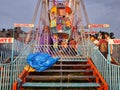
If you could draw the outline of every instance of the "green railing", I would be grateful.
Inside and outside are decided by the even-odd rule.
[[[110,61],[105,58],[99,50],[97,46],[96,46],[92,43],[89,41],[88,42],[86,45],[88,51],[86,52],[88,52],[88,56],[91,57],[92,61],[93,59],[93,62],[101,74],[104,78],[108,84],[109,86],[109,90],[120,90],[120,66],[119,65],[111,64]]]
[[[13,82],[17,80],[19,75],[23,69],[26,64],[26,58],[30,52],[31,53],[33,50],[32,49],[33,43],[35,41],[30,42],[29,44],[25,46],[21,53],[17,56],[15,60],[12,60],[12,62],[7,64],[0,64],[0,90],[12,90],[12,86]]]
[[[12,61],[12,63],[4,64],[0,64],[0,90],[11,90],[12,88],[12,86],[13,82],[14,82],[19,79],[18,77],[21,72],[24,68],[24,67],[27,63],[26,64],[26,59],[28,55],[28,54],[36,52],[43,52],[51,54],[51,55],[56,57],[57,56],[61,57],[62,58],[69,58],[70,56],[72,57],[76,55],[76,57],[81,55],[81,53],[84,54],[87,50],[87,54],[84,56],[88,55],[87,56],[91,57],[94,63],[97,68],[108,84],[109,86],[109,90],[120,90],[120,66],[112,64],[105,59],[103,55],[102,55],[98,49],[99,48],[95,46],[89,41],[90,42],[86,42],[86,47],[80,46],[78,46],[77,54],[75,51],[74,52],[71,46],[70,45],[68,49],[62,49],[65,47],[61,46],[57,46],[59,47],[57,49],[52,46],[44,46],[46,45],[40,46],[38,46],[32,45],[36,42],[32,41],[27,45],[25,46],[21,53],[17,56],[15,60]],[[69,54],[68,52],[69,50]],[[57,50],[59,51],[56,51]]]
[[[114,44],[112,45],[113,47],[113,51],[112,56],[116,62],[120,64],[120,44]]]
[[[73,46],[68,46],[67,50],[64,46],[58,46],[57,48],[52,45],[41,45],[37,46],[33,45],[35,44],[35,41],[31,41],[28,45],[26,45],[22,51],[15,59],[14,61],[13,59],[11,63],[4,64],[0,64],[0,90],[12,90],[12,86],[13,82],[18,81],[19,81],[19,76],[22,71],[27,64],[26,59],[28,55],[28,54],[38,52],[42,52],[50,54],[55,57],[65,58],[68,59],[66,58],[71,58],[71,60],[74,60],[74,58],[78,57],[78,61],[81,57],[82,58],[80,51],[81,52],[80,50],[79,51],[79,52],[74,49],[73,50]],[[81,48],[83,47],[78,46],[80,47],[78,48],[82,50]]]
[[[19,41],[15,40],[14,39],[14,43],[10,43],[2,44],[0,47],[0,62],[1,64],[7,62],[7,60],[11,58],[12,57],[12,48],[14,48],[13,51],[14,55],[13,56],[18,56],[25,46],[25,44]]]

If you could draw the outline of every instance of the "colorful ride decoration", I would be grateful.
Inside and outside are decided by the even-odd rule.
[[[65,11],[66,9],[66,13],[71,14],[72,12],[71,8],[67,6],[66,5]]]
[[[59,39],[58,41],[59,38],[57,34],[54,34],[52,38],[53,42],[53,47],[56,48],[58,47]]]
[[[58,48],[57,47],[58,45],[60,40],[67,40],[67,42],[71,34],[72,30],[72,21],[73,17],[72,19],[71,17],[73,13],[72,14],[72,9],[70,7],[63,4],[57,4],[57,5],[52,7],[50,11],[50,28],[52,35],[53,43],[54,47]]]
[[[65,33],[70,35],[72,21],[69,16],[72,14],[72,11],[70,7],[66,6],[65,6],[61,4],[59,5],[60,4],[57,5],[52,7],[50,11],[50,27],[53,34],[56,33]]]
[[[28,71],[32,70],[30,71],[36,71],[40,72],[45,70],[49,68],[54,64],[60,59],[59,57],[55,58],[54,59],[51,55],[44,53],[36,52],[38,53],[33,53],[28,55],[27,59],[27,63],[28,63],[30,67],[31,68],[27,67],[27,65],[25,69],[27,70],[26,68],[28,68],[31,70],[29,70]],[[34,69],[30,69],[32,68]]]

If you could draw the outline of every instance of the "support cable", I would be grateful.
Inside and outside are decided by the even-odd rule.
[[[42,0],[38,0],[35,10],[32,20],[32,22],[30,23],[34,24],[35,20],[37,16],[37,15],[39,8],[41,2],[42,4]],[[26,39],[25,43],[27,44],[29,41],[32,33],[32,29],[34,28],[30,28],[30,29],[27,36],[26,35]]]

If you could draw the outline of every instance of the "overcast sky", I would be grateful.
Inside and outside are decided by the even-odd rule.
[[[114,32],[116,37],[119,38],[120,38],[120,0],[84,0],[86,7],[89,18],[91,23],[106,23],[110,24],[110,32]]]
[[[119,37],[120,39],[120,27],[119,29],[120,23],[120,10],[119,12],[120,6],[120,0],[84,0],[85,5],[87,10],[88,16],[90,20],[91,23],[107,23],[111,25],[110,30],[110,32],[114,32],[116,37]],[[37,0],[0,0],[0,29],[5,28],[13,28],[14,23],[30,23],[34,12],[34,10]]]

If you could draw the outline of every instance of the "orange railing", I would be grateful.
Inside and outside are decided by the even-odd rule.
[[[102,83],[100,87],[100,90],[108,90],[108,84],[107,83],[102,76],[93,63],[91,59],[92,58],[88,58],[88,62],[91,66],[91,67],[94,71],[94,73],[93,74],[98,77],[96,81],[98,83]]]

